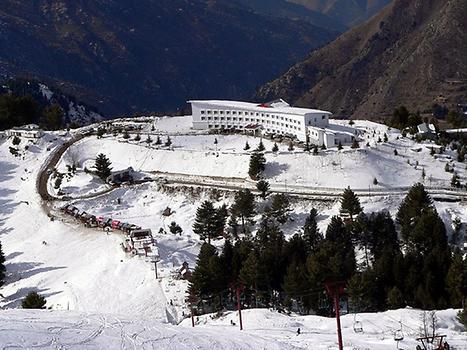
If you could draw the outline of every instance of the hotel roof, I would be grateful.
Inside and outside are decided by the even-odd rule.
[[[265,113],[280,113],[300,115],[311,114],[309,113],[318,114],[332,114],[331,112],[314,109],[300,108],[291,106],[286,102],[282,100],[278,100],[266,103],[256,103],[236,101],[222,100],[191,100],[187,103],[196,103],[200,104],[209,105],[213,107],[231,108],[235,108],[247,110],[252,110]]]

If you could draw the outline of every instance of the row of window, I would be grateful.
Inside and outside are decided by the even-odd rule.
[[[271,124],[272,125],[276,125],[278,126],[296,130],[302,130],[300,126],[292,125],[285,123],[273,121],[256,119],[254,118],[244,118],[245,122],[251,122],[262,123],[267,125]],[[201,121],[207,121],[205,120],[212,121],[210,120],[216,121],[221,120],[219,121],[224,121],[224,119],[224,117],[212,117],[214,118],[208,117],[201,117]],[[230,121],[231,119],[230,117],[226,117],[225,120]],[[238,121],[241,122],[243,121],[243,118],[238,118]],[[237,118],[233,118],[232,117],[232,121],[237,121]]]
[[[200,111],[201,115],[203,115],[207,114],[208,115],[238,115],[253,116],[257,116],[275,119],[293,123],[299,124],[300,122],[291,118],[283,117],[284,116],[271,115],[267,113],[254,112],[242,111],[233,111],[213,110],[202,110]],[[211,120],[209,116],[207,120]],[[200,118],[204,121],[203,117]],[[248,120],[248,117],[244,119]],[[324,120],[324,115],[323,118]]]
[[[242,129],[243,127],[244,126],[225,125],[217,125],[209,124],[208,127],[210,129]],[[287,131],[279,130],[271,128],[265,128],[267,129],[263,129],[267,132],[279,134],[285,134],[289,135],[289,133]]]

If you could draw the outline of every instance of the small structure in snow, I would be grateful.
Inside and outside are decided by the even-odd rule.
[[[162,213],[163,216],[169,216],[173,214],[173,212],[170,207],[166,207]]]
[[[417,125],[417,130],[419,135],[436,135],[436,128],[434,124],[424,123]]]
[[[15,127],[6,131],[6,135],[9,137],[15,136],[28,138],[35,139],[41,138],[43,136],[43,132],[39,127],[38,125],[34,124],[30,124],[19,127]]]
[[[127,181],[133,181],[133,175],[134,171],[132,167],[122,170],[118,171],[114,171],[111,175],[107,177],[106,182],[112,184],[120,184]]]

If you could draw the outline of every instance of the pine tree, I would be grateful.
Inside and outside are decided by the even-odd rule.
[[[288,147],[288,151],[290,151],[290,152],[294,150],[294,145],[292,141],[290,141]]]
[[[276,151],[277,153],[279,149],[277,143],[274,143],[273,147],[272,148],[272,152],[276,153]]]
[[[321,150],[326,150],[327,148],[325,144],[323,143],[321,146]]]
[[[344,212],[348,213],[350,216],[351,221],[353,221],[353,217],[363,211],[362,207],[361,207],[359,199],[353,191],[349,187],[344,190],[341,200],[341,211]]]
[[[308,140],[307,140],[304,147],[304,152],[310,152],[311,148],[309,143]]]
[[[305,308],[305,312],[309,311],[311,307],[311,302],[307,302],[309,298],[306,294],[305,296],[303,291],[309,289],[309,283],[310,285],[308,274],[306,269],[306,265],[302,263],[298,263],[294,261],[288,267],[286,273],[284,277],[284,281],[282,287],[287,295],[288,298],[294,299],[298,302]]]
[[[321,233],[319,231],[317,224],[317,218],[318,214],[317,209],[313,208],[308,216],[305,221],[303,228],[303,238],[305,242],[305,248],[308,255],[309,255],[316,249],[323,238]]]
[[[193,225],[193,232],[199,235],[201,240],[206,241],[210,244],[212,238],[216,237],[220,234],[219,229],[219,224],[216,210],[214,207],[212,202],[205,200],[197,210],[196,213],[195,221]]]
[[[103,180],[105,181],[111,174],[111,172],[112,168],[110,167],[111,163],[110,161],[104,154],[100,153],[97,157],[95,161],[96,174]]]
[[[436,153],[434,147],[431,147],[430,151],[430,155],[434,156]]]
[[[212,264],[218,256],[217,255],[216,248],[208,243],[204,243],[201,247],[199,254],[198,254],[196,266],[193,272],[189,287],[189,294],[196,296],[200,299],[208,297],[212,295],[214,291],[214,286],[215,282],[213,277],[212,268]]]
[[[147,144],[151,144],[153,140],[152,139],[148,133],[146,141]]]
[[[54,187],[55,189],[59,189],[62,183],[62,178],[61,176],[57,176],[56,180],[55,178]]]
[[[314,145],[313,150],[313,155],[318,155],[318,146],[316,145]]]
[[[394,152],[393,152],[396,157],[398,154],[398,153],[397,149],[394,149]]]
[[[217,145],[218,143],[218,141],[216,137],[214,140],[214,144]]]
[[[374,186],[378,185],[378,181],[377,178],[374,178],[373,181],[373,185],[376,185]]]
[[[225,226],[227,221],[228,215],[228,211],[227,206],[228,205],[224,204],[216,210],[216,216],[215,214],[216,224],[216,228],[215,232],[217,232],[217,236],[219,236],[223,234],[225,230]]]
[[[155,142],[155,145],[161,145],[162,142],[159,135],[158,135]]]
[[[467,260],[463,260],[462,256],[460,252],[456,252],[453,257],[452,262],[446,277],[446,284],[448,288],[450,296],[450,306],[457,308],[466,305],[465,301],[467,293]]]
[[[255,181],[258,177],[265,169],[266,160],[263,154],[264,153],[256,152],[256,151],[251,154],[248,173],[250,177]]]
[[[166,139],[165,145],[166,147],[170,147],[172,144],[172,142],[170,136],[167,136],[167,141]]]
[[[50,130],[55,130],[59,129],[62,125],[63,119],[63,112],[61,107],[57,104],[54,104],[50,106],[45,108],[42,114],[41,123],[42,126]]]
[[[261,197],[264,199],[266,199],[267,195],[267,193],[269,190],[270,186],[268,182],[264,180],[261,180],[256,183],[257,190],[261,192]]]
[[[180,236],[183,231],[181,227],[174,221],[170,223],[169,230],[172,234],[176,235],[179,234]]]
[[[389,290],[387,297],[387,303],[389,308],[392,309],[397,309],[401,308],[405,306],[404,297],[400,289],[396,286],[395,286]]]
[[[245,151],[250,149],[250,146],[247,140],[244,147],[244,149]]]
[[[338,147],[337,148],[338,150],[342,150],[343,148],[341,141],[339,139]]]
[[[242,230],[245,234],[245,221],[251,218],[255,213],[255,209],[254,196],[249,189],[245,189],[236,193],[234,203],[231,209],[232,214],[237,217],[241,219],[242,226]]]
[[[97,138],[100,138],[98,139],[102,138],[106,131],[107,130],[103,127],[99,127],[97,131]]]
[[[6,271],[6,268],[4,264],[5,262],[5,257],[2,248],[1,241],[0,243],[0,287],[3,285]]]
[[[30,291],[22,302],[22,308],[25,309],[44,309],[46,304],[46,302],[45,298],[33,290],[31,293]]]
[[[271,216],[276,219],[279,223],[283,224],[288,220],[289,214],[289,208],[290,202],[288,196],[285,194],[276,194],[275,196],[274,194],[272,201],[270,211]]]
[[[261,152],[262,152],[266,149],[265,148],[263,144],[262,139],[260,139],[260,141],[256,150],[256,151]]]
[[[465,306],[464,306],[463,310],[459,311],[457,315],[457,319],[459,323],[460,323],[464,326],[464,330],[467,331],[467,305]]]
[[[130,136],[127,130],[124,130],[123,134],[123,138],[125,139],[129,139],[130,137]]]
[[[384,137],[383,138],[384,142],[388,142],[388,137],[386,133],[384,133]]]
[[[19,137],[15,135],[12,140],[12,144],[16,146],[20,144],[21,140]]]

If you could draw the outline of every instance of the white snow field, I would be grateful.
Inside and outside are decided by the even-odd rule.
[[[100,230],[87,228],[56,210],[66,202],[43,203],[36,190],[36,180],[40,169],[54,149],[70,138],[62,133],[48,133],[41,139],[33,142],[22,139],[19,158],[10,154],[11,141],[0,137],[0,238],[6,258],[7,274],[5,284],[0,290],[0,349],[31,348],[70,348],[113,349],[117,348],[166,349],[274,349],[309,348],[336,349],[336,341],[333,337],[334,320],[315,317],[286,316],[265,310],[245,310],[245,332],[241,333],[229,324],[235,313],[214,321],[207,316],[200,317],[200,326],[193,331],[188,320],[182,321],[188,313],[185,303],[187,282],[176,278],[178,269],[185,260],[193,267],[201,243],[191,228],[197,208],[203,200],[211,198],[208,192],[164,192],[156,182],[121,187],[100,196],[72,201],[78,208],[97,215],[105,215],[151,229],[157,240],[160,258],[157,264],[159,279],[155,277],[154,265],[143,257],[127,255],[119,246],[125,236],[116,231],[107,234]],[[59,171],[66,172],[66,165],[76,160],[78,164],[77,175],[64,178],[61,188],[67,195],[74,196],[96,193],[109,187],[84,171],[84,166],[91,166],[96,155],[102,152],[109,156],[115,170],[132,166],[144,177],[154,171],[198,175],[247,178],[249,154],[243,150],[246,140],[254,150],[260,139],[245,135],[217,136],[190,132],[190,117],[174,118],[151,118],[143,123],[142,142],[123,142],[122,137],[85,138],[70,148],[63,156],[58,166]],[[370,146],[354,152],[347,147],[341,154],[335,150],[321,151],[319,156],[308,155],[299,150],[287,151],[287,144],[279,144],[280,153],[273,155],[271,141],[263,140],[267,153],[269,181],[290,186],[294,184],[342,188],[348,186],[364,189],[377,177],[382,186],[410,185],[421,180],[421,168],[425,168],[427,184],[448,186],[452,175],[444,171],[446,156],[437,160],[429,155],[430,144],[417,144],[407,139],[397,139],[398,131],[388,132],[389,143],[375,145],[375,138],[387,131],[387,127],[367,122],[355,122],[358,127],[371,129]],[[395,314],[396,322],[389,327],[387,313],[362,316],[379,326],[374,328],[364,322],[365,334],[351,335],[349,316],[345,316],[344,333],[347,337],[346,349],[387,349],[396,347],[388,331],[383,341],[380,330],[397,325],[400,317],[410,313],[407,324],[416,329],[414,311],[402,310]],[[332,215],[338,214],[339,203],[334,201],[293,200],[293,220],[282,227],[286,235],[292,235],[301,227],[309,210],[315,206],[319,211],[320,229],[324,230]],[[366,212],[387,209],[394,215],[403,196],[361,197]],[[467,211],[464,203],[435,202],[440,214],[449,227],[455,217],[467,222]],[[27,293],[34,289],[46,297],[49,311],[16,310]],[[441,311],[442,331],[467,344],[467,336],[460,334],[452,310]],[[147,146],[145,131],[154,139],[159,133],[163,143],[168,133],[173,142],[171,150]],[[173,220],[183,228],[182,235],[158,234],[160,228],[167,230]],[[220,193],[216,205],[232,203],[232,193]],[[465,165],[451,161],[461,176],[461,182],[465,183]],[[174,212],[169,218],[160,214],[168,206]],[[412,347],[414,337],[407,332],[407,343]],[[302,327],[303,337],[294,336],[297,327]],[[260,208],[268,203],[258,200]],[[168,325],[183,322],[179,327]],[[395,147],[400,156],[392,154]],[[214,243],[222,246],[223,239]],[[48,215],[56,216],[54,222]]]
[[[237,312],[230,312],[219,318],[212,319],[213,315],[200,316],[193,329],[190,320],[186,320],[179,326],[170,325],[135,315],[120,316],[94,312],[88,313],[73,311],[31,310],[7,310],[0,312],[0,349],[6,349],[132,349],[182,350],[195,349],[232,350],[327,349],[337,349],[336,328],[335,319],[315,316],[289,316],[273,311],[259,309],[243,311],[244,331],[238,330]],[[396,348],[395,334],[400,330],[405,338],[399,342],[400,349],[415,349],[417,343],[415,339],[419,334],[421,311],[407,309],[371,314],[360,314],[356,316],[363,329],[363,333],[355,333],[353,329],[354,315],[346,315],[341,318],[344,350],[387,350]],[[438,311],[436,315],[439,325],[438,334],[446,335],[452,350],[467,350],[467,335],[463,334],[455,320],[456,310]],[[302,332],[297,335],[298,327]]]

